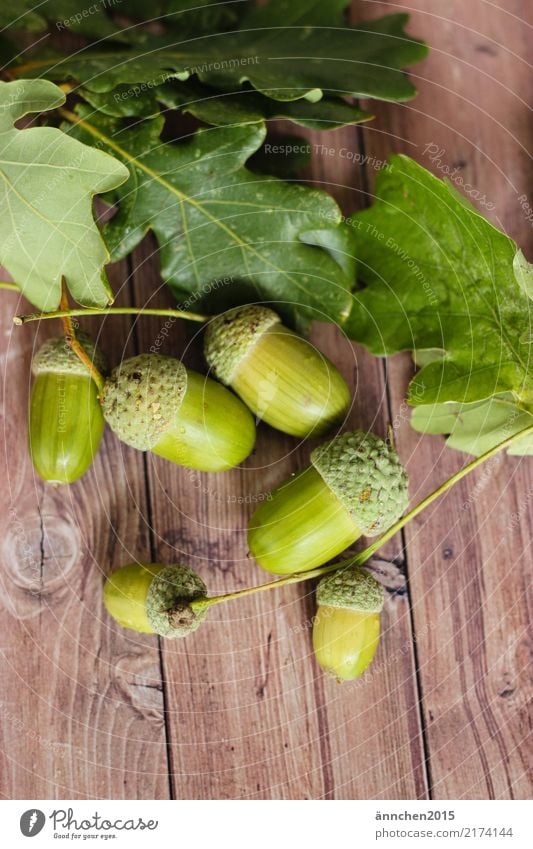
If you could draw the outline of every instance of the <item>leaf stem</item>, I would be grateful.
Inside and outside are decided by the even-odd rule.
[[[63,286],[60,305],[64,314],[62,318],[66,342],[84,365],[98,388],[98,392],[101,397],[104,387],[104,378],[94,362],[88,354],[77,338],[75,328],[68,307],[68,298],[64,284]]]
[[[432,503],[461,480],[492,457],[523,437],[533,432],[533,424],[508,437],[463,467],[428,495],[406,514],[398,520],[378,539],[369,546],[349,559],[318,567],[303,573],[296,573],[288,576],[265,584],[211,597],[197,599],[190,602],[190,606],[194,609],[205,609],[214,605],[262,592],[320,577],[338,570],[364,564],[377,550]]]
[[[19,326],[30,322],[57,318],[74,317],[86,317],[110,315],[148,315],[179,318],[199,322],[205,322],[209,320],[210,316],[184,311],[176,309],[132,307],[109,307],[100,309],[85,308],[67,309],[61,309],[49,312],[15,316],[13,320],[15,324]]]
[[[0,281],[0,289],[4,289],[7,290],[20,292],[21,291],[19,286],[15,283],[10,282],[6,281]]]

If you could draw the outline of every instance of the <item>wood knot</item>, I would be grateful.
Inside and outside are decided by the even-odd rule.
[[[47,606],[59,604],[71,588],[68,576],[80,560],[79,528],[70,518],[52,511],[40,511],[33,502],[32,506],[13,504],[5,516],[1,532],[1,545],[4,564],[4,592],[8,600],[6,607],[18,618],[26,618],[38,614],[44,600]]]

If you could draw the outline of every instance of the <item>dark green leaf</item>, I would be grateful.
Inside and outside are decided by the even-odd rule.
[[[163,31],[174,28],[178,29],[182,38],[194,33],[196,35],[234,24],[239,14],[244,14],[247,4],[243,2],[223,3],[216,0],[155,0],[148,5],[144,0],[63,0],[3,0],[0,9],[0,27],[16,30],[43,31],[49,26],[59,32],[69,30],[90,38],[101,38],[110,37],[114,40],[135,43],[145,40],[151,28],[158,27]],[[134,24],[148,24],[148,30]]]
[[[39,32],[46,28],[46,20],[40,12],[38,5],[32,0],[2,0],[0,7],[0,30],[12,29],[15,30],[24,30],[30,32]]]
[[[507,393],[521,410],[533,409],[532,350],[531,268],[513,241],[477,213],[454,189],[405,156],[394,156],[378,176],[375,202],[371,208],[356,214],[351,221],[356,237],[359,277],[368,286],[354,296],[354,304],[347,328],[350,335],[365,344],[374,354],[385,355],[411,349],[421,367],[411,385],[409,401],[416,405],[455,402],[462,406]],[[417,422],[428,421],[420,413]],[[501,413],[501,405],[491,408]]]
[[[93,92],[85,88],[80,89],[79,93],[98,110],[113,117],[152,117],[158,114],[161,106],[167,109],[179,109],[194,116],[205,123],[220,126],[261,122],[266,119],[283,118],[299,125],[314,129],[332,129],[369,120],[373,117],[354,104],[340,98],[326,97],[315,103],[302,99],[294,101],[276,101],[258,93],[254,89],[224,92],[191,80],[184,82],[173,80],[158,86],[119,86],[112,92]]]
[[[259,6],[252,7],[246,16],[243,24],[244,28],[262,28],[270,26],[292,27],[297,26],[341,26],[344,21],[346,8],[350,5],[351,0],[300,0],[269,0],[269,2]]]
[[[182,107],[184,112],[188,112],[206,123],[218,126],[241,123],[251,123],[275,118],[288,120],[298,125],[313,129],[333,129],[370,120],[373,116],[356,105],[339,98],[325,97],[315,103],[303,99],[292,101],[276,101],[253,91],[246,91],[237,93],[230,92],[220,96],[213,96],[209,99],[195,100]]]
[[[341,223],[342,217],[333,199],[326,193],[256,174],[244,167],[248,158],[259,148],[265,137],[264,125],[198,131],[187,144],[161,144],[162,119],[156,119],[134,128],[124,128],[112,120],[98,115],[97,123],[85,106],[79,113],[86,119],[71,130],[80,140],[107,149],[129,166],[131,177],[128,184],[113,194],[120,211],[106,228],[106,237],[116,259],[127,255],[151,229],[159,241],[162,276],[181,297],[185,293],[197,294],[221,279],[241,284],[239,298],[281,301],[296,321],[317,317],[342,322],[351,302],[350,290],[353,282],[353,231]],[[234,298],[234,286],[226,286],[228,303]]]
[[[311,145],[308,139],[301,136],[287,134],[282,136],[267,137],[264,143],[248,161],[249,168],[257,173],[263,173],[285,179],[293,178],[298,175],[308,166],[311,159]]]
[[[276,100],[291,101],[306,98],[314,103],[326,92],[334,96],[345,95],[380,98],[386,100],[405,100],[414,96],[415,90],[401,68],[418,61],[426,55],[426,45],[404,33],[407,15],[392,15],[357,27],[280,26],[276,15],[274,24],[257,29],[248,27],[235,32],[217,32],[204,37],[170,42],[161,47],[161,38],[136,49],[81,50],[69,57],[39,58],[20,65],[16,71],[20,75],[74,80],[93,92],[109,92],[122,85],[131,86],[142,84],[151,88],[173,78],[186,79],[194,75],[203,82],[225,90],[237,90],[247,81],[257,90]],[[296,6],[308,6],[308,0],[294,0]],[[276,3],[266,7],[277,9]]]

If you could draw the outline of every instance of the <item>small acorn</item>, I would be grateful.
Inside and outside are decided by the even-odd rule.
[[[208,325],[205,336],[204,353],[209,366],[220,381],[234,390],[259,419],[279,430],[297,437],[320,436],[342,421],[350,407],[351,395],[346,382],[336,367],[309,342],[282,324],[278,315],[271,309],[263,306],[251,305],[235,309],[218,317]]]
[[[373,660],[379,642],[380,630],[380,615],[384,601],[384,588],[367,571],[357,567],[349,567],[327,576],[321,580],[317,588],[317,598],[318,608],[313,627],[313,646],[316,660],[326,672],[341,681],[352,680],[361,676]]]
[[[196,630],[205,618],[207,611],[200,606],[192,608],[190,602],[206,597],[207,589],[201,578],[190,568],[180,565],[145,564],[131,563],[120,568],[109,576],[104,587],[104,603],[107,610],[116,622],[122,626],[140,633],[155,633],[168,638],[184,637]]]
[[[98,398],[98,389],[86,368],[70,347],[64,337],[57,337],[45,341],[32,360],[32,373],[34,377],[29,406],[29,450],[34,468],[44,480],[54,484],[69,484],[80,478],[89,468],[98,450],[104,428],[104,418]],[[86,334],[80,332],[76,337],[100,371],[105,371],[105,360]]]
[[[263,501],[251,517],[248,529],[248,544],[251,554],[264,569],[275,574],[289,574],[311,570],[335,557],[362,536],[374,536],[388,528],[402,515],[408,504],[408,490],[407,477],[394,448],[372,433],[357,431],[343,434],[313,450],[309,467],[288,480],[273,492],[270,499]]]
[[[105,419],[120,440],[142,451],[148,451],[180,465],[198,470],[215,472],[227,470],[241,463],[253,450],[255,439],[255,425],[251,413],[236,396],[220,384],[186,368],[181,362],[174,358],[155,354],[142,354],[124,361],[115,368],[105,384],[102,401]]]

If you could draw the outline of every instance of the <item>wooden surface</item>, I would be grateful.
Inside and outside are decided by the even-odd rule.
[[[531,460],[504,458],[466,480],[388,545],[372,563],[387,587],[382,641],[373,669],[361,682],[339,686],[323,677],[312,660],[309,623],[314,611],[311,585],[293,587],[213,609],[208,624],[186,641],[166,642],[119,629],[104,614],[100,600],[104,574],[132,559],[188,562],[205,576],[212,593],[260,582],[263,575],[246,555],[244,528],[253,506],[237,502],[269,489],[306,461],[308,450],[262,426],[255,452],[241,470],[219,476],[195,474],[126,448],[109,433],[91,472],[71,489],[51,490],[35,478],[26,453],[26,410],[35,326],[12,330],[11,315],[20,308],[16,295],[4,291],[3,332],[4,498],[1,521],[0,791],[4,798],[375,798],[526,798],[529,794],[527,751],[531,640],[527,630],[530,606],[533,467]],[[528,88],[526,0],[413,0],[405,3],[353,2],[354,21],[401,9],[412,12],[410,31],[429,40],[433,54],[412,73],[420,95],[409,104],[377,106],[377,120],[363,128],[306,135],[336,150],[332,155],[315,154],[311,176],[335,195],[347,213],[368,203],[378,164],[392,151],[404,151],[439,174],[439,165],[423,151],[435,143],[442,164],[458,168],[464,180],[486,195],[490,208],[479,208],[520,243],[531,259],[531,229],[518,199],[531,188]],[[438,437],[422,438],[410,429],[403,395],[412,370],[408,356],[384,363],[349,345],[334,329],[319,327],[313,339],[337,363],[356,390],[350,423],[384,432],[392,421],[401,455],[409,468],[413,503],[465,461]],[[150,240],[111,274],[120,302],[142,304],[158,289],[150,305],[172,303],[160,280]],[[163,322],[146,318],[135,322],[113,319],[89,324],[113,360],[153,346]],[[161,351],[184,356],[188,364],[202,368],[196,329],[175,324]],[[342,148],[368,158],[363,166],[341,154]],[[37,332],[39,341],[58,330],[49,323]]]

